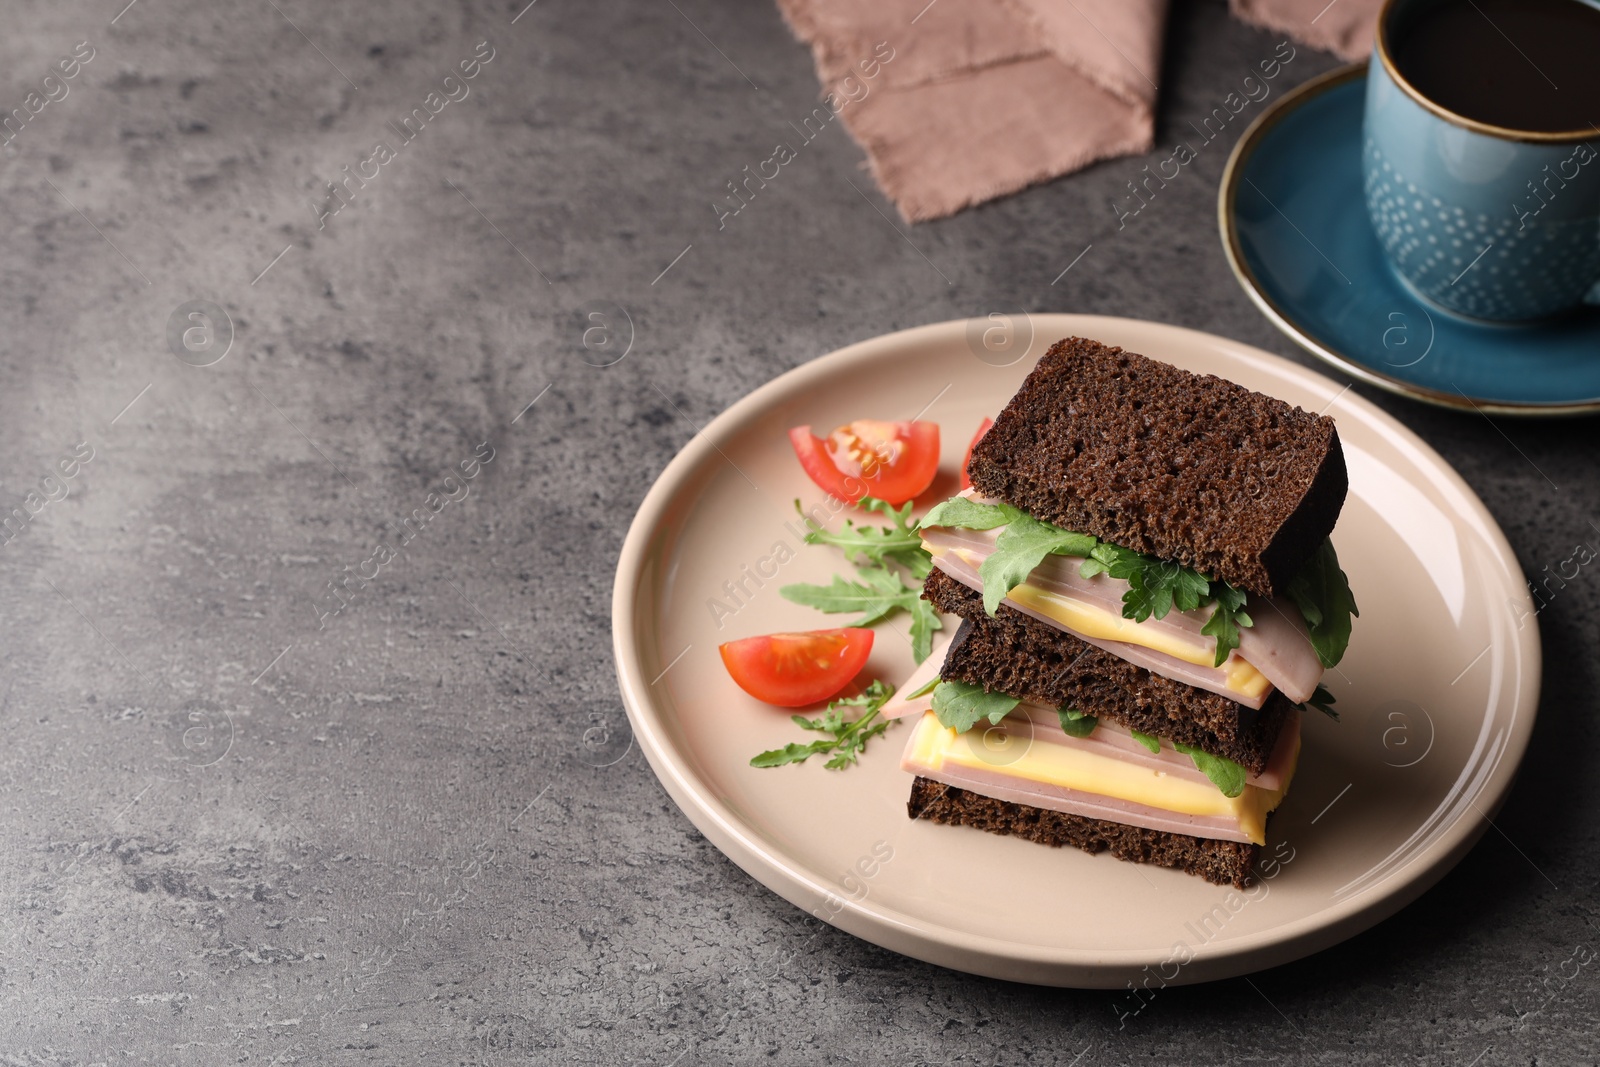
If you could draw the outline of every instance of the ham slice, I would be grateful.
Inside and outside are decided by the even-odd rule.
[[[1248,843],[1252,839],[1234,815],[1196,815],[1169,810],[1006,773],[999,761],[995,767],[978,767],[945,761],[935,766],[917,759],[917,736],[910,738],[901,764],[904,771],[999,800],[1160,831]],[[995,728],[982,724],[974,729],[999,731],[1002,736],[987,735],[983,742],[1002,752],[1006,744],[1060,744],[1142,766],[1173,777],[1209,783],[1190,760],[1164,743],[1159,754],[1149,752],[1121,727],[1102,721],[1087,738],[1074,738],[1061,731],[1058,724],[1043,721],[1055,712],[1023,704]],[[1300,718],[1297,711],[1285,724],[1265,773],[1247,779],[1247,786],[1274,792],[1285,790],[1298,755]],[[931,714],[917,723],[917,731],[943,729]]]
[[[1002,801],[1164,832],[1183,834],[1204,838],[1243,842],[1251,841],[1236,818],[1224,815],[1204,816],[1168,811],[1129,801],[1066,789],[1047,783],[1027,781],[985,769],[947,765],[937,770],[918,766],[910,760],[902,763],[902,768],[928,779]]]
[[[1031,704],[1021,704],[1000,725],[1021,731],[1035,743],[1060,744],[1157,770],[1174,777],[1210,782],[1189,757],[1172,747],[1172,742],[1163,739],[1159,753],[1153,753],[1133,736],[1128,727],[1103,719],[1087,737],[1077,738],[1067,734],[1061,728],[1056,710]],[[1247,785],[1271,790],[1282,789],[1294,761],[1300,732],[1300,714],[1296,708],[1286,717],[1266,767],[1261,774],[1247,776]]]
[[[1162,741],[1160,752],[1152,754],[1126,727],[1102,718],[1086,738],[1071,737],[1062,730],[1056,709],[1022,701],[996,728],[1020,743],[1058,744],[1148,767],[1176,777],[1197,781],[1208,781],[1189,756],[1176,751],[1170,741]],[[1263,773],[1247,777],[1247,785],[1273,790],[1284,788],[1288,770],[1293,765],[1300,732],[1301,714],[1296,708],[1287,715]],[[889,718],[919,716],[932,710],[932,693],[912,699],[892,698],[880,714]],[[918,671],[926,675],[920,683],[914,675],[901,689],[912,694],[938,672],[925,670],[935,659],[931,658]],[[986,721],[974,729],[992,729]],[[988,740],[999,744],[1001,737],[992,737]]]
[[[1246,606],[1254,625],[1240,628],[1240,646],[1229,655],[1251,665],[1291,700],[1301,704],[1312,696],[1324,672],[1296,606],[1283,598],[1251,597]],[[1237,700],[1258,709],[1268,694],[1245,700],[1227,687],[1224,669],[1195,664],[1141,645],[1088,636],[1045,614],[1010,599],[1008,605],[1155,673]],[[1032,572],[1027,584],[1119,617],[1128,582],[1103,574],[1085,579],[1079,572],[1081,558],[1051,555]],[[924,541],[941,571],[977,591],[983,591],[979,568],[993,550],[1001,529],[979,531],[957,528],[933,527],[924,531]],[[1190,612],[1171,611],[1162,619],[1151,618],[1135,625],[1176,638],[1209,658],[1215,653],[1215,639],[1200,632],[1215,609],[1212,604]],[[969,490],[964,495],[981,503],[993,503]]]
[[[1254,625],[1240,629],[1240,645],[1235,653],[1253,666],[1292,701],[1301,705],[1312,697],[1325,672],[1298,607],[1284,597],[1264,599],[1252,596],[1245,605]]]
[[[896,719],[912,715],[919,715],[931,709],[931,693],[914,698],[910,696],[927,686],[929,682],[938,678],[944,661],[944,649],[940,647],[940,636],[949,631],[942,631],[936,638],[933,652],[896,691],[879,713],[885,719]],[[949,642],[946,638],[941,644],[948,646]]]
[[[1197,665],[1144,646],[1092,637],[1064,625],[1057,620],[1028,605],[1008,600],[1006,605],[1040,620],[1087,643],[1160,675],[1225,696],[1258,711],[1271,693],[1267,690],[1251,699],[1227,687],[1226,673],[1220,668]],[[983,585],[975,567],[958,556],[952,554],[935,561],[935,566],[950,576],[978,592],[982,591]]]

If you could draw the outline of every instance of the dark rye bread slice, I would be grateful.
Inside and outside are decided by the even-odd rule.
[[[992,619],[984,611],[981,595],[935,568],[926,580],[922,596],[940,611],[960,616],[964,621],[947,653],[940,677],[999,691],[1043,705],[1072,708],[1171,741],[1179,741],[1237,762],[1254,774],[1264,770],[1292,703],[1276,690],[1258,713],[1225,697],[1153,673],[1003,603]]]
[[[1261,847],[1250,843],[1217,840],[1142,828],[1003,801],[918,776],[914,781],[908,805],[909,816],[950,825],[963,825],[1001,835],[1010,835],[1053,847],[1074,846],[1094,855],[1108,850],[1118,859],[1178,869],[1219,885],[1231,885],[1241,889],[1249,887]]]
[[[968,470],[973,486],[1044,521],[1189,567],[1252,593],[1274,596],[1284,588],[1335,526],[1349,483],[1334,421],[1210,375],[1199,375],[1085,338],[1069,338],[1052,345],[973,452]]]

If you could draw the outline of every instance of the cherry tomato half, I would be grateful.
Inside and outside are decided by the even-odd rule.
[[[766,703],[784,707],[801,707],[829,699],[845,689],[866,664],[874,641],[874,632],[864,628],[845,628],[793,633],[780,633],[746,638],[719,645],[719,651],[730,676],[748,694]]]
[[[835,497],[853,503],[868,495],[898,506],[926,490],[937,472],[939,457],[939,426],[927,421],[893,422],[859,419],[833,431],[826,439],[814,436],[809,425],[791,429],[790,439],[806,472],[819,487]]]
[[[971,459],[973,451],[979,442],[994,424],[991,418],[985,417],[970,442],[962,459],[960,473],[960,489],[965,490],[971,488],[971,484],[967,469]]]

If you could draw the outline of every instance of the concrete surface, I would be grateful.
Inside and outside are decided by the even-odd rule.
[[[1111,1063],[1572,1063],[1595,1058],[1600,977],[1564,961],[1596,943],[1596,578],[1587,572],[1545,610],[1546,698],[1524,775],[1493,831],[1441,885],[1391,921],[1315,958],[1252,978],[1167,993],[1119,1033],[1110,994],[1030,989],[939,971],[818,926],[725,861],[681,817],[627,737],[610,658],[609,584],[624,528],[652,479],[700,425],[758,384],[833,347],[895,328],[1015,306],[1140,316],[1208,329],[1306,361],[1254,311],[1225,268],[1212,217],[1224,150],[1206,153],[1120,233],[1107,203],[1146,160],[1120,160],[951,220],[897,233],[842,129],[823,135],[721,231],[713,204],[816,100],[810,60],[765,2],[360,3],[26,0],[8,5],[0,38],[0,111],[51,92],[0,158],[0,500],[38,511],[0,550],[0,1064]],[[1484,496],[1531,572],[1564,559],[1600,512],[1592,422],[1497,421],[1427,409],[1362,389],[1435,445]],[[1277,42],[1208,4],[1183,5],[1172,30],[1158,143],[1210,108]],[[467,98],[445,103],[403,143],[393,128],[486,40]],[[631,315],[635,345],[618,365],[583,340],[589,312]],[[373,546],[446,488],[457,495],[391,560],[372,560]],[[334,215],[326,184],[348,168],[376,174]],[[177,315],[174,348],[168,321],[191,300],[224,308],[234,337],[219,361],[226,323]],[[42,82],[80,41],[94,50],[67,81]],[[374,568],[339,612],[329,583]],[[1333,62],[1302,48],[1283,86]],[[1091,241],[1095,250],[1055,286],[1050,281]]]

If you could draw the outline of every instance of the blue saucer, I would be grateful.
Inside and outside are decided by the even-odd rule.
[[[1565,414],[1600,411],[1600,309],[1584,309],[1559,319],[1524,325],[1504,325],[1463,318],[1429,303],[1408,288],[1387,263],[1369,222],[1363,195],[1360,148],[1367,66],[1361,64],[1328,73],[1291,91],[1259,117],[1236,145],[1223,176],[1218,217],[1229,262],[1249,296],[1280,329],[1311,353],[1365,382],[1432,403],[1509,414]]]

